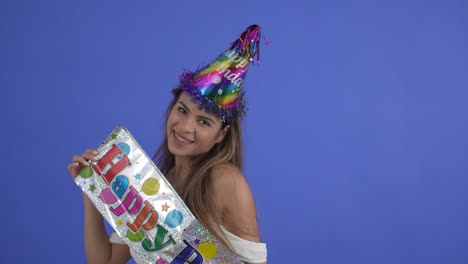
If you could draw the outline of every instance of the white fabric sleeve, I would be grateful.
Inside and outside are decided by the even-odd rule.
[[[221,226],[221,228],[225,233],[227,238],[231,244],[235,253],[240,257],[243,261],[251,263],[261,263],[267,261],[267,249],[265,243],[261,243],[249,241],[239,237],[231,233]]]
[[[119,244],[126,244],[124,240],[115,232],[113,232],[110,237],[109,239],[110,243]]]
[[[109,240],[111,243],[116,244],[122,244],[126,245],[125,241],[115,232],[113,232],[110,237]],[[138,264],[143,264],[147,263],[146,261],[142,259],[135,253],[130,248],[130,253],[134,261]]]

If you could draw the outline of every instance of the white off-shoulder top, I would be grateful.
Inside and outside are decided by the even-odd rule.
[[[227,238],[231,244],[235,253],[239,256],[242,261],[250,263],[261,263],[266,262],[267,258],[267,249],[265,243],[252,242],[241,238],[229,232],[225,228],[221,227]],[[124,240],[115,232],[113,232],[110,237],[110,242],[117,244],[126,244]],[[141,264],[145,264],[144,260],[140,259],[138,255],[134,254],[132,250],[130,250],[132,257],[136,263]]]

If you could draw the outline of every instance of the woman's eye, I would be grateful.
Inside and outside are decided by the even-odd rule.
[[[203,119],[202,119],[199,121],[201,125],[207,126],[211,126],[210,122],[207,121]]]
[[[182,113],[186,113],[186,110],[182,107],[178,107],[177,110]]]

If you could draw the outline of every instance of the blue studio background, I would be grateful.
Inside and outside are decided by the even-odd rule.
[[[464,0],[412,1],[346,1],[340,0],[292,1],[52,1],[1,0],[0,5],[0,85],[2,93],[2,205],[1,222],[2,246],[1,263],[84,263],[82,196],[65,169],[73,156],[88,147],[97,147],[117,124],[126,125],[151,156],[161,140],[161,118],[180,73],[208,62],[224,50],[246,26],[256,23],[262,26],[265,37],[271,44],[261,46],[261,67],[251,67],[246,83],[250,109],[245,120],[246,174],[255,196],[262,238],[269,246],[269,263],[389,263],[468,263],[468,2]]]

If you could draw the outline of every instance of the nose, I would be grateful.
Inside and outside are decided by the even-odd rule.
[[[195,132],[195,120],[194,120],[191,118],[185,118],[187,119],[183,119],[180,123],[181,128],[182,132],[186,134],[193,133]]]

